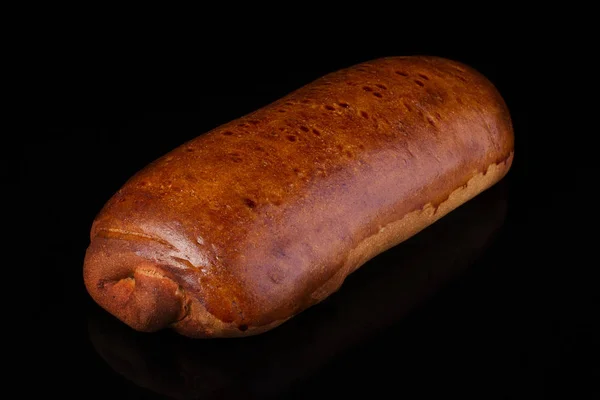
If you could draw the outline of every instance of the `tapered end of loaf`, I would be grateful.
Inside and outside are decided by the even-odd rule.
[[[157,261],[166,251],[161,243],[149,241],[127,240],[121,237],[102,235],[95,235],[87,250],[84,265],[84,283],[91,297],[104,309],[135,330],[146,332],[151,332],[166,328],[171,328],[186,336],[196,338],[236,337],[253,335],[271,329],[285,321],[280,320],[261,326],[248,326],[242,321],[223,321],[206,310],[204,294],[193,288],[193,282],[198,281],[193,271],[183,271],[181,266],[176,267],[166,259],[162,263]]]
[[[84,270],[84,279],[87,290],[95,301],[103,308],[134,329],[147,332],[153,332],[169,326],[185,316],[185,296],[180,286],[159,267],[148,261],[131,259],[131,255],[110,252],[110,243],[102,243],[98,242],[91,245],[86,255]]]

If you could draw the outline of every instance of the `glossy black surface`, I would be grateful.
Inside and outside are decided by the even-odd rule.
[[[19,187],[26,213],[25,223],[36,236],[26,257],[34,266],[31,277],[34,288],[33,349],[28,380],[45,394],[75,395],[81,398],[247,398],[383,397],[434,398],[453,396],[485,398],[593,398],[598,385],[598,323],[597,198],[587,189],[598,183],[596,152],[589,135],[596,133],[579,125],[581,115],[573,111],[574,99],[563,91],[574,69],[558,58],[548,70],[548,58],[555,53],[519,46],[518,40],[508,43],[501,41],[483,50],[475,45],[453,46],[447,43],[411,47],[388,43],[363,49],[336,47],[336,51],[316,50],[308,43],[273,52],[240,45],[220,51],[205,50],[195,57],[171,48],[145,49],[144,58],[109,51],[100,58],[84,52],[80,59],[67,52],[54,56],[58,63],[42,77],[39,92],[46,105],[36,118],[44,126],[23,145],[19,168]],[[248,339],[195,341],[164,332],[149,334],[135,333],[94,305],[83,287],[81,268],[91,222],[106,200],[137,170],[174,147],[210,129],[253,110],[330,71],[383,55],[432,54],[456,59],[476,67],[496,84],[508,103],[515,125],[516,156],[513,168],[503,182],[403,244],[377,257],[350,277],[337,294],[269,333]]]

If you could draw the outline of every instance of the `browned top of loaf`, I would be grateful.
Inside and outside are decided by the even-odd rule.
[[[207,311],[221,320],[243,326],[256,326],[285,318],[312,303],[307,297],[336,272],[331,266],[342,266],[349,251],[380,228],[429,203],[439,204],[474,175],[507,158],[514,147],[509,114],[497,91],[483,76],[461,64],[433,57],[401,57],[381,59],[330,74],[262,109],[204,134],[167,154],[135,175],[108,203],[96,219],[90,236],[112,230],[156,239],[177,250],[177,256],[170,256],[166,269],[186,291],[198,294]]]

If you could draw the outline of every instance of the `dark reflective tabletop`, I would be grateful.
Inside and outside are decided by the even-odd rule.
[[[35,266],[32,277],[37,293],[33,334],[37,337],[25,346],[32,355],[28,381],[42,393],[81,398],[176,399],[365,398],[445,398],[451,396],[481,398],[593,398],[599,383],[598,233],[598,212],[587,187],[597,184],[599,173],[594,157],[584,155],[585,147],[571,145],[563,125],[536,109],[534,99],[544,98],[535,79],[525,86],[519,67],[502,53],[482,55],[473,51],[445,54],[475,66],[492,79],[506,99],[515,124],[516,152],[514,167],[503,181],[404,243],[376,257],[346,279],[340,291],[276,329],[259,336],[230,340],[191,340],[167,331],[149,334],[135,332],[96,306],[83,288],[81,269],[91,221],[107,199],[138,169],[186,140],[265,104],[327,72],[381,55],[406,53],[410,49],[390,48],[366,54],[322,58],[319,67],[305,59],[302,64],[278,74],[268,61],[248,66],[243,76],[233,74],[236,68],[209,64],[199,67],[202,74],[211,78],[172,83],[177,87],[169,92],[167,79],[159,80],[162,92],[178,96],[164,98],[146,91],[103,90],[98,100],[94,96],[103,81],[94,85],[83,79],[86,96],[71,98],[66,109],[56,106],[39,136],[28,144],[20,187],[28,212],[28,226],[42,226],[44,235],[28,258]],[[92,112],[77,109],[79,101],[92,103]],[[120,111],[107,110],[109,101],[119,102]],[[290,55],[281,62],[287,66],[294,57]],[[435,47],[422,52],[437,53]]]

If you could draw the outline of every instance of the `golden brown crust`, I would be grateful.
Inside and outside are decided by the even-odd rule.
[[[85,265],[85,281],[90,294],[98,303],[137,330],[154,330],[169,326],[191,337],[243,336],[268,330],[337,290],[345,277],[373,256],[406,239],[499,180],[511,167],[514,137],[507,108],[493,85],[474,70],[452,61],[431,57],[397,57],[381,59],[330,74],[266,107],[186,143],[139,172],[108,202],[94,222]]]

